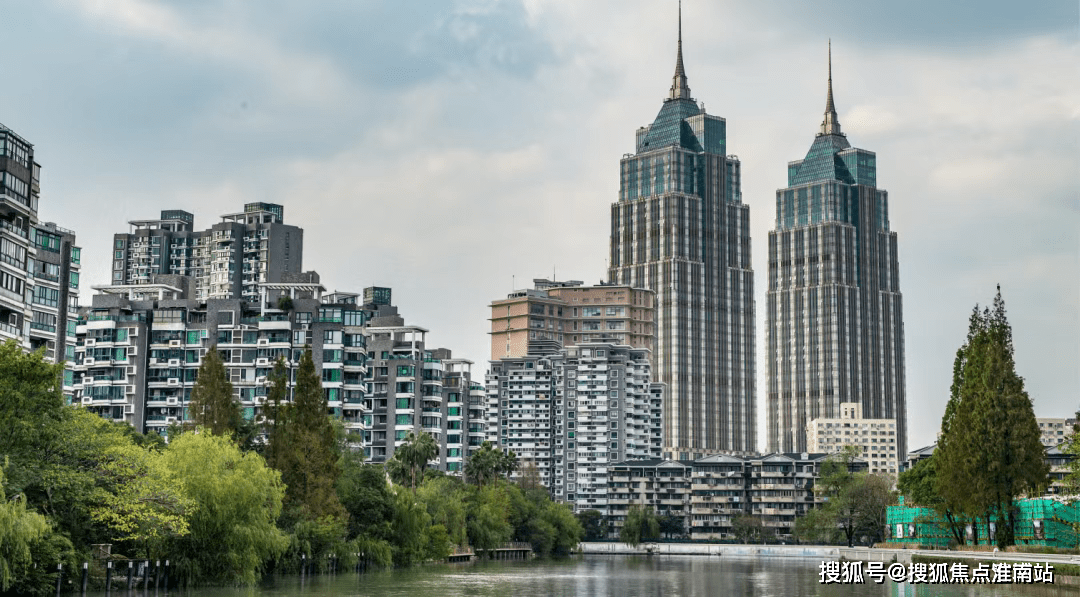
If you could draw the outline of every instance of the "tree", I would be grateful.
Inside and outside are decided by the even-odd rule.
[[[334,487],[340,474],[337,435],[327,412],[327,402],[309,348],[303,354],[297,371],[293,403],[279,409],[278,414],[283,426],[276,435],[271,449],[274,465],[280,471],[286,487],[285,508],[287,521],[315,520],[325,516],[343,517],[344,512]]]
[[[14,585],[22,580],[34,563],[32,557],[32,548],[35,543],[43,539],[49,531],[49,525],[44,516],[27,509],[27,503],[23,496],[15,494],[9,502],[6,498],[4,488],[4,467],[0,467],[0,592],[5,592]]]
[[[192,391],[189,409],[194,424],[216,435],[236,436],[242,422],[241,408],[233,393],[233,388],[229,380],[221,357],[215,344],[207,352],[200,366],[194,387]]]
[[[732,521],[732,530],[737,539],[743,543],[750,543],[760,541],[762,537],[763,523],[760,517],[747,514],[741,514],[734,517]]]
[[[797,529],[800,539],[834,541],[838,530],[849,547],[853,545],[857,536],[871,542],[880,541],[884,536],[886,507],[894,503],[895,499],[891,491],[891,482],[887,477],[854,472],[854,463],[859,453],[858,446],[847,446],[840,452],[832,456],[822,465],[821,472],[815,491],[825,502],[801,524],[797,523]]]
[[[659,523],[660,533],[669,539],[682,537],[686,534],[683,516],[669,515],[660,516]]]
[[[183,493],[195,506],[189,518],[189,534],[171,537],[167,550],[176,563],[176,571],[191,582],[234,583],[253,584],[269,561],[283,553],[288,545],[288,537],[274,524],[281,512],[285,492],[280,473],[267,467],[262,457],[252,452],[244,453],[230,440],[220,435],[200,434],[184,434],[171,441],[165,453],[165,464],[175,480],[183,480]]]
[[[387,468],[395,482],[415,490],[423,479],[424,472],[429,462],[437,456],[438,447],[431,435],[422,431],[418,436],[410,432],[402,444],[395,449],[394,454],[388,463]]]
[[[654,512],[650,509],[646,509],[638,505],[634,505],[628,510],[626,518],[620,532],[620,541],[635,548],[645,541],[658,539],[659,531],[659,522]]]
[[[63,399],[61,381],[63,366],[45,362],[43,349],[32,353],[25,353],[12,339],[0,345],[0,437],[0,462],[10,458],[7,474],[9,483],[14,487],[16,493],[21,493],[25,487],[39,477],[38,460],[44,448],[64,439],[58,435],[58,425],[62,418]]]
[[[899,491],[905,498],[905,504],[916,505],[931,508],[943,518],[956,544],[965,545],[965,525],[962,519],[952,510],[937,491],[937,459],[934,454],[930,457],[917,463],[911,468],[899,474],[897,486]]]
[[[465,464],[464,473],[467,480],[482,489],[486,483],[491,482],[497,477],[501,458],[500,453],[492,447],[490,442],[484,441],[478,449],[469,456]]]
[[[165,467],[165,456],[159,452],[146,450],[133,444],[124,446],[113,446],[100,456],[95,472],[107,487],[95,492],[99,502],[91,509],[91,518],[109,528],[115,541],[133,543],[146,557],[161,557],[163,542],[169,538],[183,536],[189,532],[188,518],[194,509],[195,503],[183,493],[184,480],[173,477]]]
[[[268,377],[269,385],[264,409],[263,428],[267,443],[264,451],[264,455],[269,466],[279,469],[285,465],[282,461],[283,446],[287,441],[285,433],[288,403],[288,370],[284,357],[279,356],[275,362],[272,372]]]
[[[999,288],[992,307],[979,312],[977,305],[970,316],[967,340],[956,354],[950,397],[942,422],[942,434],[937,447],[937,489],[949,508],[977,522],[980,516],[988,522],[996,518],[996,542],[1001,549],[1013,543],[1016,496],[1038,492],[1047,485],[1049,472],[1031,402],[1024,388],[1023,379],[1016,374],[1011,329],[1006,317],[1005,308]]]
[[[579,522],[584,529],[584,541],[601,541],[607,538],[608,530],[608,522],[606,518],[599,510],[589,509],[579,512],[577,515]]]

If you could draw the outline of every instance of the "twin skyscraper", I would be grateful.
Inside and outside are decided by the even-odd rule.
[[[651,289],[656,293],[655,379],[668,385],[664,408],[664,457],[686,460],[717,452],[753,452],[757,450],[755,310],[749,206],[742,202],[739,159],[727,151],[725,119],[708,114],[692,97],[683,61],[680,11],[677,61],[670,91],[653,123],[636,131],[636,152],[621,159],[619,200],[612,205],[609,282]],[[841,129],[833,102],[830,47],[828,89],[824,121],[805,158],[788,163],[788,186],[776,192],[776,226],[770,233],[766,324],[767,398],[767,449],[771,452],[806,452],[808,422],[818,418],[839,418],[841,403],[861,403],[864,417],[896,419],[897,458],[906,454],[906,414],[902,306],[898,282],[897,236],[889,230],[887,192],[877,188],[875,153],[851,147]]]

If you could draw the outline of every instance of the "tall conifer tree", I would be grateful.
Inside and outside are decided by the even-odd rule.
[[[225,435],[234,436],[242,425],[240,403],[233,397],[233,388],[228,379],[222,358],[214,344],[207,352],[200,366],[189,406],[190,415],[196,426],[204,428],[214,435]]]
[[[977,521],[995,522],[997,544],[1002,548],[1014,542],[1014,499],[1026,493],[1030,495],[1046,486],[1049,474],[1031,401],[1024,388],[1023,378],[1016,374],[1011,330],[1006,317],[1005,308],[999,288],[992,307],[979,313],[977,305],[971,316],[967,341],[957,353],[951,395],[942,423],[942,434],[935,457],[938,465],[937,488],[949,508]]]
[[[277,431],[282,440],[272,449],[287,488],[285,501],[286,515],[295,520],[312,520],[326,516],[344,517],[344,511],[336,494],[335,485],[340,474],[335,430],[328,414],[327,403],[319,376],[314,365],[309,347],[302,356],[296,375],[293,403],[285,409],[284,428]]]

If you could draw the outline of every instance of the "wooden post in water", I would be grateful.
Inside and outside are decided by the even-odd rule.
[[[57,597],[59,597],[61,588],[62,576],[62,563],[58,563],[57,568],[57,576],[56,591]]]
[[[130,594],[133,586],[133,561],[128,559],[127,589]]]
[[[161,564],[160,560],[155,560],[155,593],[157,592],[160,586]]]
[[[88,562],[84,562],[82,569],[81,589],[81,593],[84,597],[87,591],[88,579]]]
[[[113,564],[110,559],[107,563],[106,578],[106,593],[108,596],[111,592],[111,579],[113,568]]]

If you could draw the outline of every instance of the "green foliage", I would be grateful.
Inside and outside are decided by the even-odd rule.
[[[408,566],[427,560],[429,555],[429,538],[428,531],[431,524],[431,520],[424,506],[416,500],[410,491],[399,491],[396,496],[394,514],[392,525],[394,532],[392,542],[394,564],[398,566]]]
[[[268,449],[271,465],[281,472],[281,477],[287,488],[285,499],[285,528],[300,520],[314,520],[327,516],[343,518],[346,513],[338,498],[335,486],[340,473],[337,433],[327,413],[327,403],[309,348],[304,352],[297,372],[293,404],[275,405],[275,416]],[[279,399],[279,369],[275,366],[275,400]]]
[[[0,463],[6,458],[11,459],[7,470],[8,482],[18,493],[38,479],[37,460],[45,447],[63,440],[56,429],[62,415],[63,403],[60,381],[63,369],[62,365],[51,365],[44,360],[43,350],[25,354],[12,339],[0,345],[0,431]]]
[[[331,554],[342,557],[355,551],[344,538],[346,534],[345,522],[341,517],[325,516],[315,520],[301,520],[296,523],[289,538],[289,545],[284,560],[295,563],[299,560],[302,553],[313,571],[323,571],[327,569]]]
[[[646,509],[638,505],[634,505],[628,510],[626,518],[620,532],[619,540],[630,546],[635,547],[646,541],[658,539],[659,533],[659,522],[654,512],[650,509]]]
[[[202,361],[191,396],[189,408],[194,424],[216,435],[237,436],[243,421],[240,404],[233,395],[233,388],[229,380],[221,357],[215,344],[207,352]]]
[[[418,436],[410,432],[403,443],[395,449],[393,456],[387,464],[387,469],[394,482],[415,490],[423,480],[425,470],[429,462],[436,457],[438,447],[430,434],[421,432]]]
[[[680,538],[686,535],[686,531],[684,523],[684,518],[680,516],[670,515],[666,515],[659,518],[660,533],[668,539],[675,538]]]
[[[350,461],[343,468],[343,473],[338,482],[338,493],[341,502],[348,514],[347,539],[365,537],[375,540],[388,541],[394,534],[391,526],[396,500],[382,466],[374,464],[366,465]]]
[[[481,488],[486,484],[491,483],[496,479],[503,476],[507,478],[518,468],[517,457],[511,449],[505,453],[493,447],[490,442],[485,441],[474,453],[470,455],[465,465],[464,473],[467,480]]]
[[[589,509],[578,513],[577,518],[583,529],[583,541],[601,541],[607,538],[609,525],[607,519],[599,510]]]
[[[4,489],[4,479],[3,468],[0,468],[0,591],[6,591],[24,578],[34,562],[32,558],[32,546],[45,538],[49,531],[49,525],[44,516],[32,511],[28,511],[25,496],[17,495],[13,496],[11,501],[7,501]]]
[[[1011,327],[1007,320],[999,288],[992,307],[979,312],[977,305],[970,318],[967,342],[957,351],[951,394],[942,423],[942,433],[935,455],[937,462],[936,490],[949,510],[969,519],[997,517],[997,544],[1002,549],[1013,542],[1014,499],[1020,495],[1037,493],[1047,485],[1048,471],[1031,402],[1024,388],[1023,379],[1015,373]]]
[[[167,538],[182,536],[188,533],[188,518],[194,509],[194,502],[184,495],[184,480],[174,478],[166,468],[164,454],[132,445],[112,446],[100,455],[95,471],[104,486],[94,493],[98,498],[90,510],[92,519],[109,528],[115,541],[129,541],[143,549],[139,550],[148,557],[163,557],[162,544]]]
[[[905,498],[905,504],[916,505],[932,508],[944,519],[952,535],[952,539],[959,545],[965,544],[965,524],[953,511],[937,491],[937,456],[933,454],[930,458],[920,461],[913,467],[899,474],[897,487],[899,491]]]
[[[849,546],[853,545],[856,537],[862,537],[868,542],[876,542],[884,538],[886,507],[896,502],[891,490],[891,481],[885,477],[852,472],[853,462],[858,456],[858,447],[848,446],[841,452],[831,457],[822,465],[821,474],[814,491],[825,499],[825,503],[795,529],[801,538],[822,540],[832,542],[836,540],[836,529]]]
[[[279,473],[267,467],[261,456],[253,453],[242,453],[237,446],[225,437],[207,434],[184,434],[172,440],[165,454],[165,464],[175,480],[183,480],[183,494],[196,505],[189,519],[189,534],[171,539],[167,548],[176,562],[177,572],[192,582],[253,584],[268,561],[283,554],[290,539],[274,524],[281,511],[284,492]]]
[[[762,540],[764,526],[760,517],[754,516],[747,514],[741,514],[733,518],[732,523],[732,529],[737,539],[743,543],[747,543],[758,542]]]
[[[461,480],[454,477],[444,476],[427,479],[416,493],[417,499],[425,505],[433,525],[441,525],[446,533],[447,539],[451,544],[465,546],[468,541],[467,532],[466,501],[468,494],[468,490]]]
[[[468,535],[470,544],[477,550],[492,550],[509,540],[513,533],[513,529],[506,520],[504,511],[499,510],[497,503],[482,500],[471,509],[468,521]]]

